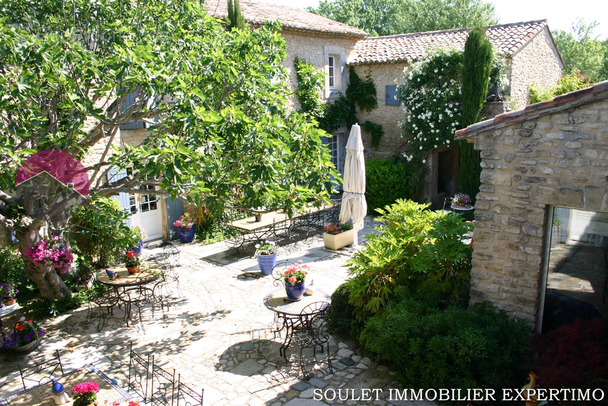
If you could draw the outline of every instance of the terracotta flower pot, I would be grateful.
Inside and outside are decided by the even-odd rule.
[[[140,266],[135,266],[137,267],[127,267],[129,274],[134,275],[138,273],[139,271]]]
[[[7,306],[13,305],[15,302],[15,298],[11,297],[5,297],[2,299],[2,303]]]

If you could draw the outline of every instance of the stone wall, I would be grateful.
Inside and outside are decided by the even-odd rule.
[[[378,107],[370,112],[358,111],[357,116],[361,124],[367,120],[383,126],[384,134],[377,149],[371,146],[371,135],[362,130],[363,143],[366,153],[366,157],[387,157],[399,151],[399,148],[403,142],[399,122],[403,120],[404,114],[403,106],[386,105],[386,85],[397,85],[403,76],[403,71],[408,64],[402,63],[384,63],[380,64],[356,65],[355,70],[361,78],[365,78],[369,74],[373,81],[376,88],[378,103]]]
[[[481,188],[476,200],[471,302],[489,300],[512,315],[533,324],[538,324],[544,280],[544,250],[547,243],[547,223],[551,206],[558,206],[599,211],[608,211],[608,193],[606,177],[608,169],[608,85],[602,90],[583,97],[571,94],[550,102],[532,105],[524,110],[505,114],[463,130],[466,137],[474,139],[476,149],[481,151],[482,163]]]
[[[338,38],[319,35],[313,35],[283,30],[282,35],[286,42],[287,46],[287,57],[283,64],[288,71],[291,77],[291,90],[294,91],[297,87],[297,81],[294,69],[294,60],[296,56],[323,72],[327,73],[328,59],[329,55],[335,55],[339,56],[340,62],[340,78],[336,84],[337,90],[345,92],[348,78],[348,72],[346,66],[346,62],[356,43],[357,38],[346,37],[344,38]],[[327,83],[321,97],[326,100],[335,97],[327,90]],[[299,103],[293,96],[291,108],[299,109]]]
[[[559,54],[553,43],[549,30],[546,26],[542,31],[537,34],[527,45],[518,52],[512,56],[512,63],[509,77],[510,85],[510,107],[514,110],[522,109],[529,104],[529,88],[531,84],[535,83],[542,88],[550,87],[555,85],[561,77],[561,70],[563,67]]]

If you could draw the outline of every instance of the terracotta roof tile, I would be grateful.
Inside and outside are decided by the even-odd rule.
[[[423,58],[428,50],[447,48],[455,48],[463,50],[468,36],[468,29],[455,29],[449,30],[414,33],[376,37],[368,37],[357,42],[354,52],[354,57],[348,62],[352,64],[377,63],[411,62]],[[487,36],[497,52],[511,55],[518,50],[547,25],[546,20],[535,21],[507,24],[487,27]]]
[[[248,23],[255,25],[263,25],[269,20],[277,20],[284,29],[302,30],[336,35],[341,36],[348,36],[365,37],[367,33],[359,29],[315,14],[302,9],[267,3],[251,0],[241,0],[240,3],[243,16]],[[208,0],[203,4],[209,14],[217,18],[222,18],[227,15],[227,0]]]

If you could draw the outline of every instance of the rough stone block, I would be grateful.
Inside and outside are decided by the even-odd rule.
[[[605,187],[591,186],[585,186],[584,191],[584,208],[594,210],[601,210],[604,200],[606,189]]]
[[[522,228],[522,232],[527,235],[541,237],[543,234],[543,228],[530,224],[524,224]]]

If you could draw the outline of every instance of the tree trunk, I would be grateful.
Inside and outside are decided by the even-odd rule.
[[[35,264],[32,258],[28,254],[31,248],[36,246],[42,239],[38,230],[24,230],[16,234],[19,241],[19,246],[21,254],[25,264],[25,274],[28,279],[36,283],[42,297],[50,301],[67,297],[71,297],[72,293],[57,273],[57,271],[52,267],[53,263]],[[67,240],[65,242],[67,247]]]

